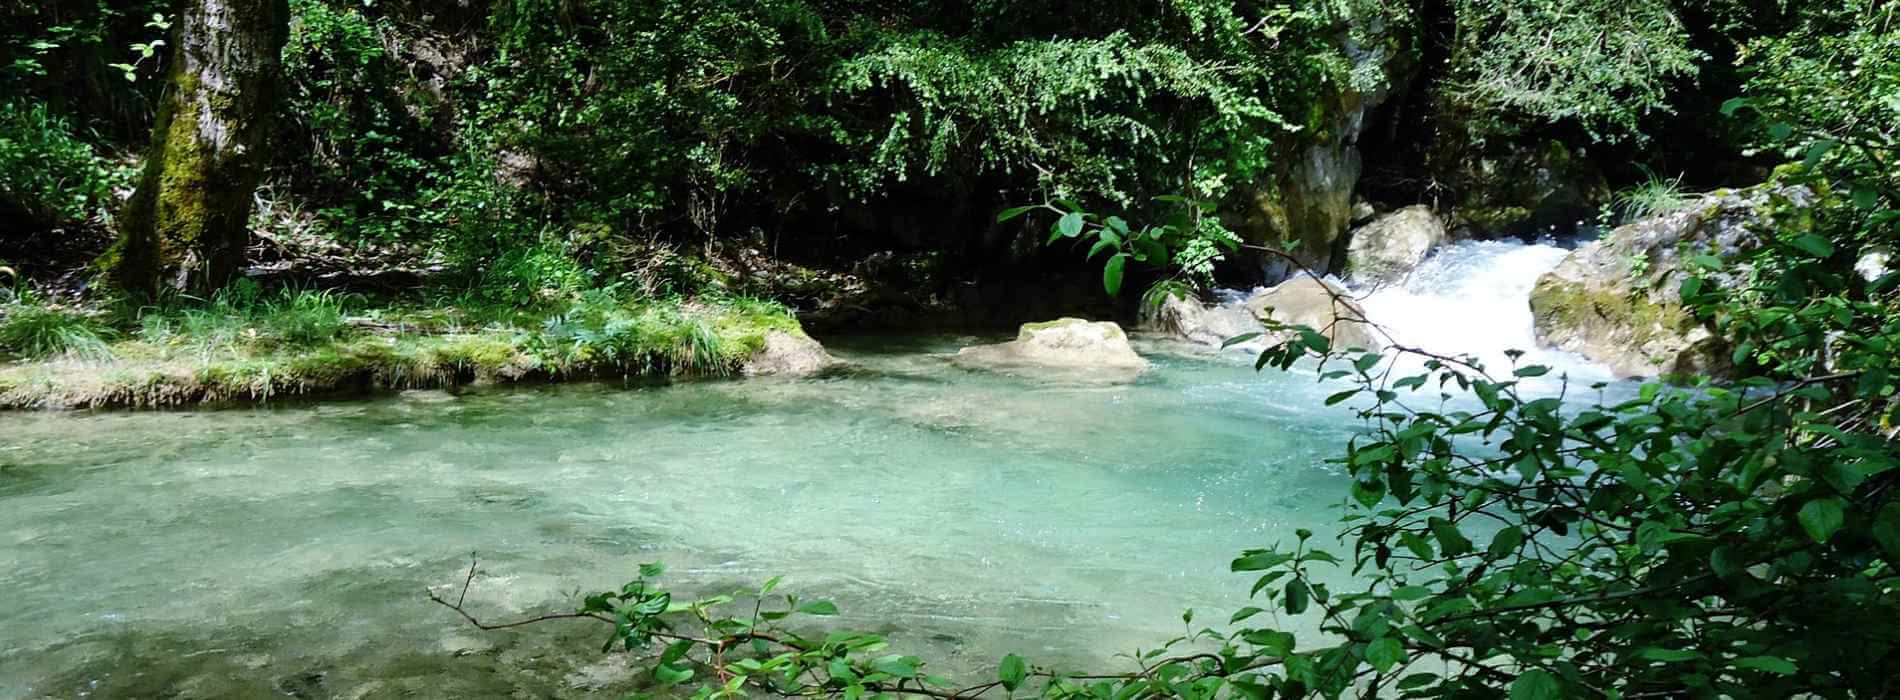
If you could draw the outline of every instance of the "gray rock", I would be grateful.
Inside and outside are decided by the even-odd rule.
[[[774,330],[766,332],[764,346],[743,362],[741,372],[746,376],[806,376],[820,372],[836,364],[837,360],[828,354],[821,344],[802,333],[796,333]]]
[[[1147,328],[1179,339],[1214,348],[1224,347],[1229,339],[1249,333],[1263,333],[1260,337],[1234,346],[1256,351],[1286,340],[1289,334],[1267,332],[1266,319],[1288,325],[1304,325],[1325,334],[1339,349],[1354,347],[1377,349],[1382,345],[1365,319],[1364,311],[1341,287],[1307,275],[1302,275],[1269,289],[1259,291],[1241,301],[1209,305],[1195,299],[1171,297],[1144,320]]]
[[[1144,318],[1144,325],[1147,329],[1166,334],[1179,339],[1206,346],[1221,347],[1228,338],[1265,330],[1250,308],[1243,303],[1209,305],[1193,298],[1170,296]]]
[[[1809,205],[1814,195],[1806,188],[1759,187],[1712,196],[1686,210],[1620,226],[1602,239],[1579,248],[1538,281],[1529,298],[1539,344],[1572,352],[1606,365],[1619,375],[1633,377],[1668,375],[1724,374],[1729,368],[1727,346],[1683,308],[1680,292],[1685,260],[1698,255],[1731,256],[1761,247],[1770,205],[1778,202],[1799,207]]]
[[[1258,319],[1269,319],[1290,325],[1303,325],[1314,329],[1331,339],[1335,349],[1360,348],[1377,350],[1382,346],[1366,319],[1363,308],[1346,296],[1344,290],[1337,286],[1309,275],[1301,275],[1254,296],[1244,303]]]
[[[1122,328],[1113,322],[1093,322],[1076,318],[1062,318],[1051,322],[1023,324],[1015,341],[966,347],[959,350],[954,359],[958,364],[980,367],[1024,366],[1131,371],[1139,372],[1150,365],[1133,350]]]
[[[1353,280],[1374,284],[1386,284],[1401,281],[1428,256],[1431,250],[1446,240],[1446,230],[1441,220],[1426,205],[1414,205],[1382,216],[1352,232],[1347,250],[1347,270]]]

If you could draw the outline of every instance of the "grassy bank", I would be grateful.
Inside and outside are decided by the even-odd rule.
[[[796,318],[782,305],[748,298],[628,299],[606,291],[589,292],[536,310],[461,309],[367,299],[327,292],[239,290],[211,300],[137,306],[119,303],[89,307],[56,303],[17,291],[0,305],[0,409],[158,407],[257,402],[297,396],[352,395],[385,389],[450,387],[479,382],[509,382],[618,377],[720,376],[741,372],[767,349],[769,337],[778,334],[805,339]]]

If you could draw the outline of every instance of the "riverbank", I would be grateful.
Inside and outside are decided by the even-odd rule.
[[[355,396],[383,390],[458,387],[474,384],[614,378],[712,377],[810,373],[829,365],[830,359],[785,306],[748,298],[632,300],[589,294],[551,310],[482,315],[449,308],[351,305],[348,300],[328,293],[287,292],[264,300],[220,300],[204,305],[128,310],[74,308],[23,299],[0,307],[0,362],[0,409],[156,408],[259,403],[294,397]]]

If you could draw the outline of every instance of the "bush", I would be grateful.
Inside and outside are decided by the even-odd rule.
[[[133,169],[99,155],[89,143],[74,133],[69,123],[51,113],[44,104],[10,101],[0,105],[0,210],[13,209],[46,224],[68,223],[104,216],[116,189],[129,187]]]

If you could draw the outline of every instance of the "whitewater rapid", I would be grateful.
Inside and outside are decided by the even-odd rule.
[[[1553,242],[1527,243],[1516,241],[1463,241],[1439,248],[1402,282],[1374,289],[1354,289],[1369,320],[1380,327],[1398,343],[1443,355],[1474,355],[1492,372],[1503,373],[1513,365],[1507,351],[1522,350],[1517,365],[1544,365],[1552,371],[1545,383],[1567,376],[1573,386],[1611,381],[1615,377],[1608,369],[1575,354],[1537,347],[1529,301],[1530,293],[1538,278],[1558,265],[1570,250]]]

